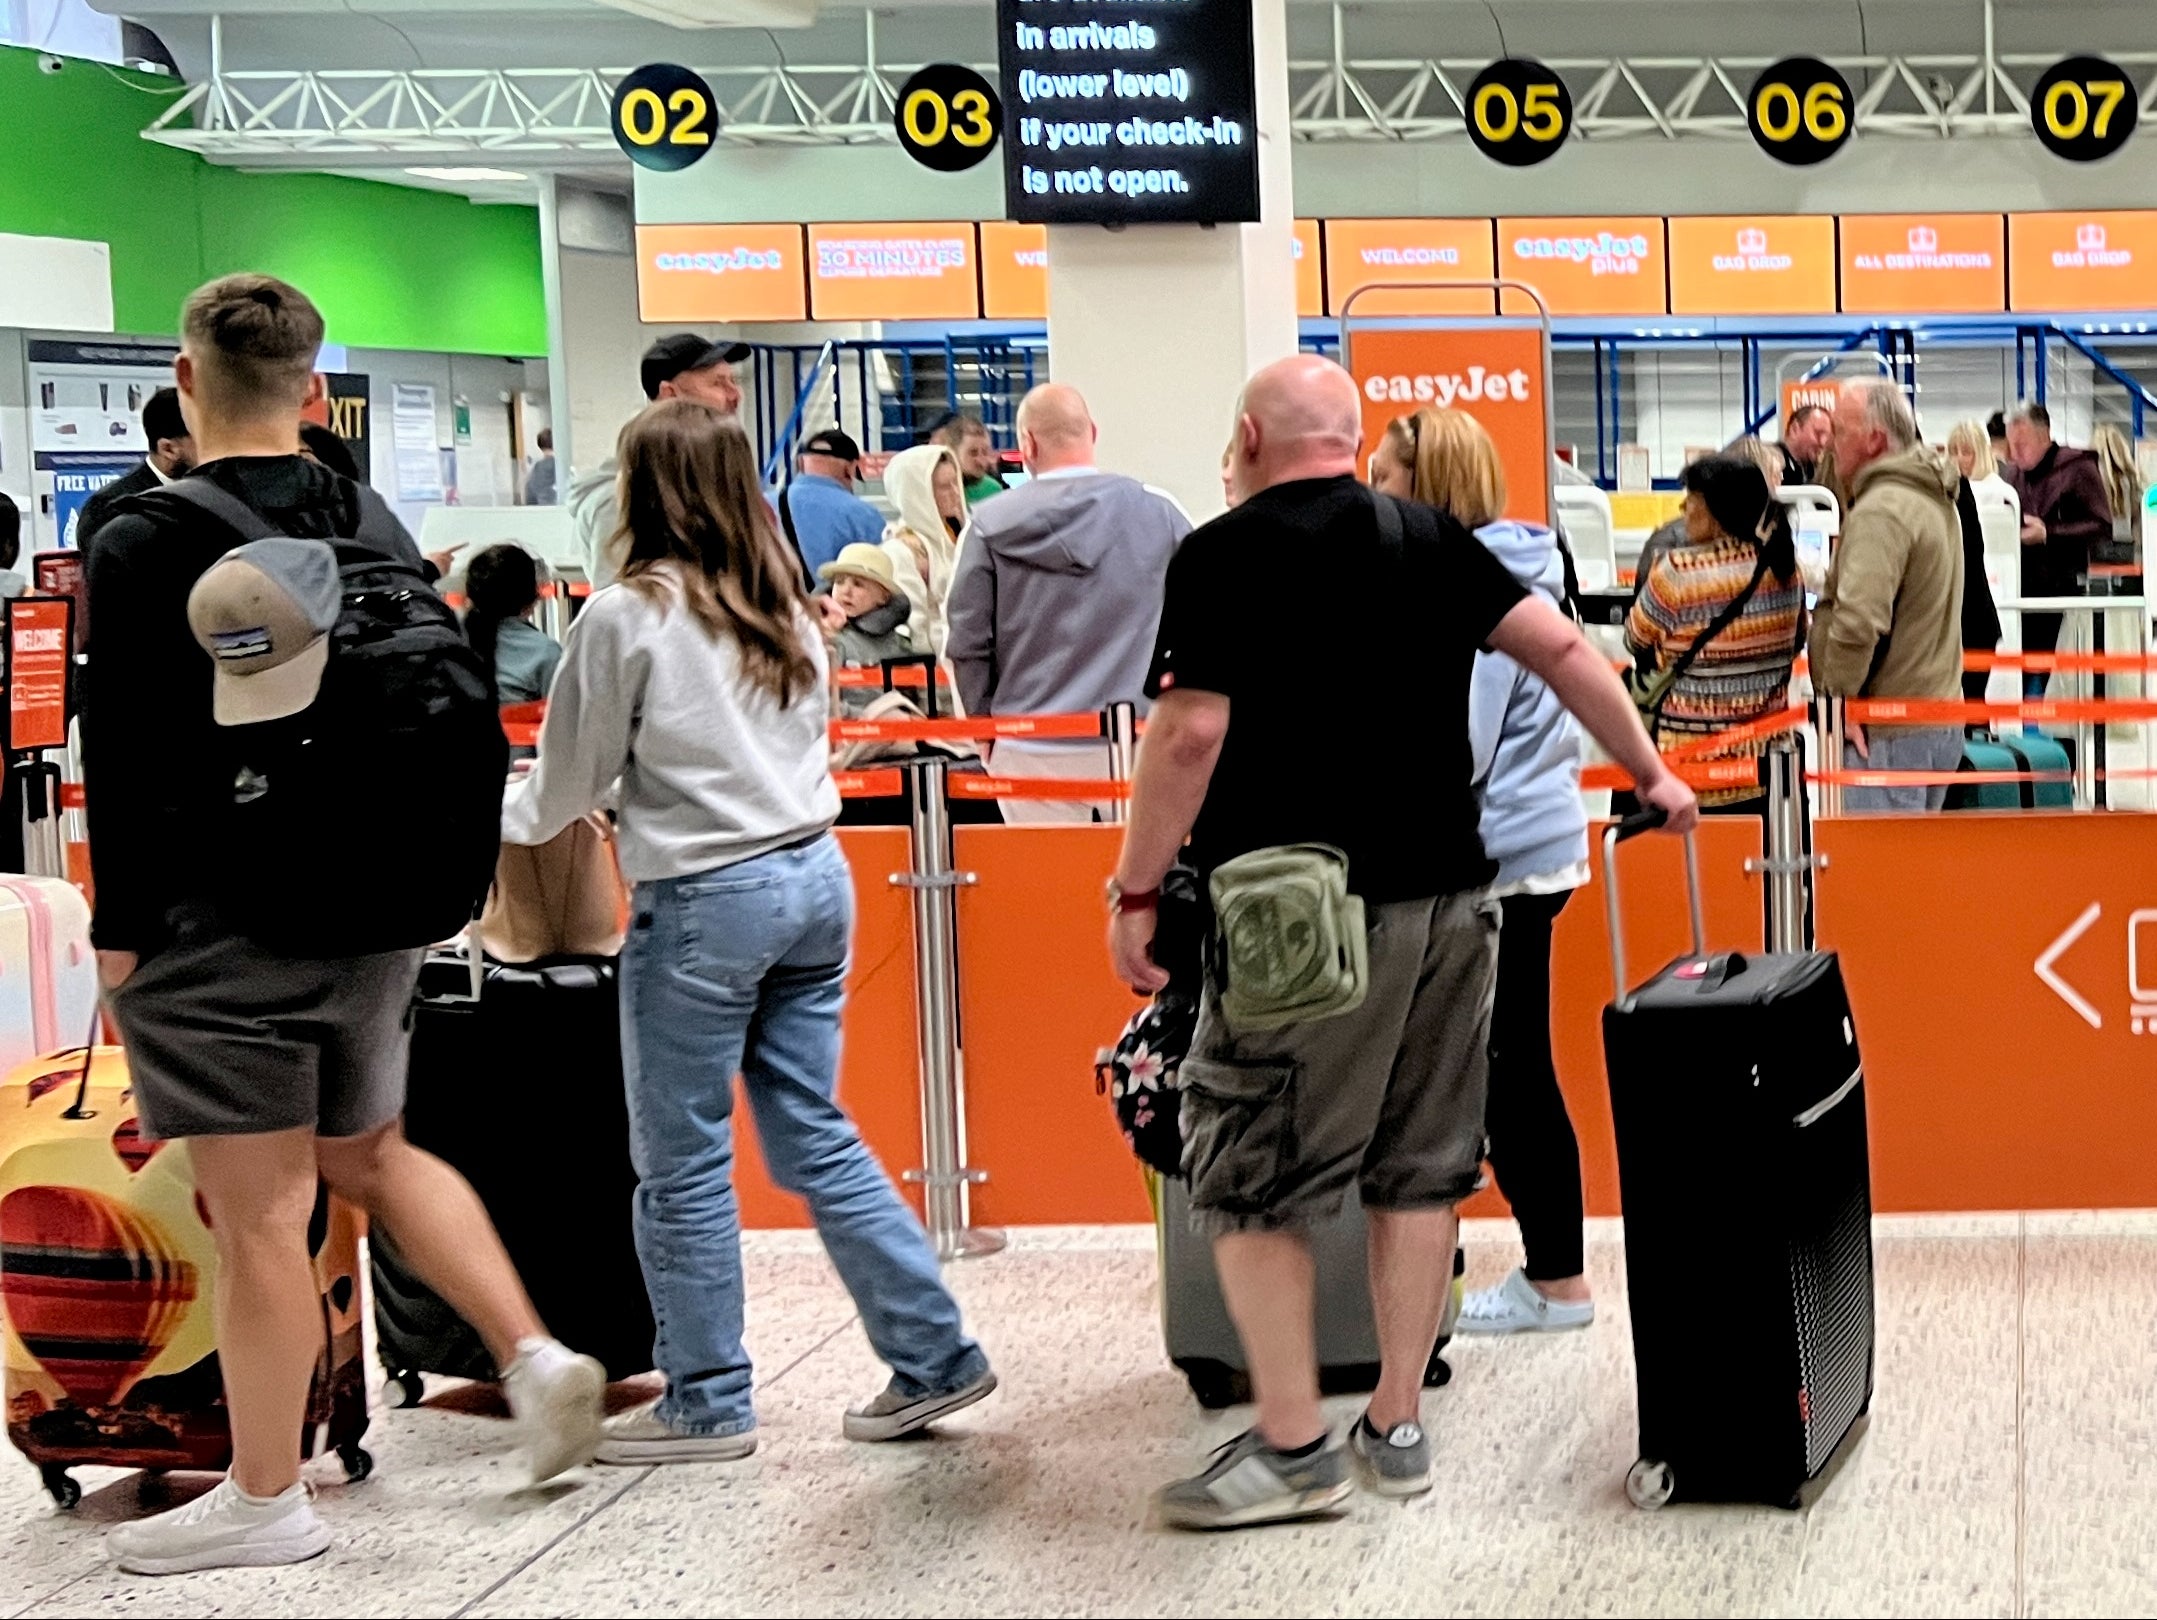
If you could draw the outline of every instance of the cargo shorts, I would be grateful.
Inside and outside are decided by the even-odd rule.
[[[1337,1017],[1237,1037],[1223,1023],[1211,962],[1191,1052],[1180,1069],[1183,1154],[1194,1227],[1207,1233],[1308,1228],[1338,1215],[1353,1184],[1366,1208],[1403,1211],[1453,1206],[1475,1189],[1484,1153],[1489,1031],[1501,914],[1499,902],[1482,891],[1368,906],[1369,990],[1361,1007]]]

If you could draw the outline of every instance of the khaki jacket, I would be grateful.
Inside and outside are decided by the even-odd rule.
[[[1819,692],[1845,697],[1959,699],[1962,647],[1963,550],[1956,501],[1960,478],[1943,452],[1921,445],[1881,458],[1849,480],[1850,505],[1814,620],[1811,642],[1812,679]]]

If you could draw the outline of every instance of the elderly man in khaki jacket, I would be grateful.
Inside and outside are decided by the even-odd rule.
[[[1834,411],[1832,445],[1834,465],[1848,497],[1842,532],[1814,620],[1810,648],[1815,689],[1828,695],[1874,699],[1959,700],[1963,556],[1956,502],[1959,476],[1944,454],[1919,443],[1914,417],[1901,389],[1884,378],[1846,386]],[[1961,761],[1962,727],[1922,725],[1870,728],[1850,726],[1844,768],[1935,773],[1953,772]],[[1847,789],[1843,804],[1851,812],[1938,809],[1945,799],[1945,784]]]

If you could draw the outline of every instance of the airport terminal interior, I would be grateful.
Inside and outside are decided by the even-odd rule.
[[[2157,621],[2143,571],[2157,472],[2157,14],[2147,0],[212,0],[0,0],[0,1615],[2130,1615],[2157,1609]]]

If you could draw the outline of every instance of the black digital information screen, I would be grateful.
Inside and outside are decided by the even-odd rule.
[[[1251,222],[1260,217],[1251,0],[998,0],[999,53],[1005,120],[1006,209],[1010,218],[1025,224]]]

